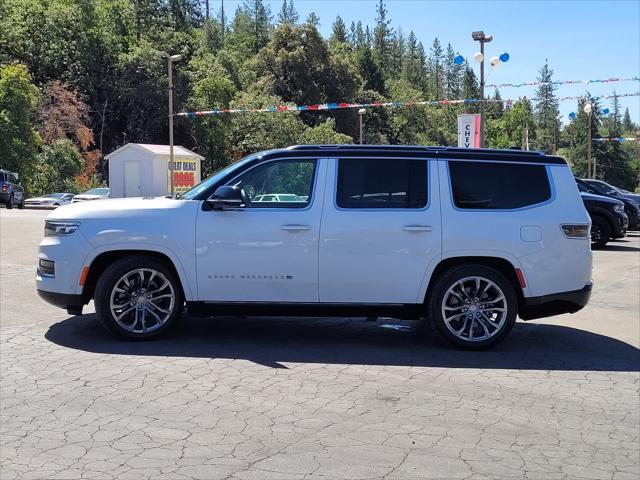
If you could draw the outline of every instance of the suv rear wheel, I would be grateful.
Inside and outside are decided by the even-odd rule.
[[[470,265],[453,268],[438,278],[428,301],[428,311],[439,333],[449,342],[457,346],[469,349],[481,349],[497,344],[507,336],[515,324],[517,313],[517,296],[510,282],[498,271],[482,265]]]
[[[121,336],[136,339],[145,339],[157,336],[168,329],[175,321],[182,311],[183,298],[180,286],[173,273],[161,262],[154,258],[142,256],[131,256],[116,261],[103,272],[96,285],[94,302],[98,318],[108,330]]]
[[[603,217],[594,215],[592,219],[591,234],[591,241],[594,248],[602,248],[606,246],[611,237],[611,228],[608,221]]]

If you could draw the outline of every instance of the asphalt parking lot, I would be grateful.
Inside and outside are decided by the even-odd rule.
[[[494,350],[474,353],[451,350],[432,331],[419,332],[413,323],[381,319],[374,323],[361,319],[262,319],[250,318],[182,319],[179,327],[166,338],[144,343],[117,341],[98,325],[90,307],[82,317],[72,317],[38,299],[34,285],[36,251],[47,211],[0,210],[0,479],[340,479],[460,479],[517,478],[550,479],[640,479],[640,237],[637,233],[594,253],[594,291],[590,305],[578,314],[518,324],[507,341]]]

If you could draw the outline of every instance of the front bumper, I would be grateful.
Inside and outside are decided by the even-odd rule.
[[[39,296],[48,303],[60,308],[66,309],[69,314],[76,315],[81,315],[83,306],[86,303],[82,295],[59,293],[46,291],[38,289],[37,291]]]
[[[521,319],[528,320],[553,316],[568,313],[574,313],[580,310],[586,306],[590,298],[592,289],[592,282],[579,290],[558,293],[535,297],[525,297],[518,314]]]

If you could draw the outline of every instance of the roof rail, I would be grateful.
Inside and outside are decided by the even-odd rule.
[[[312,150],[338,150],[342,149],[355,150],[376,150],[385,149],[389,150],[436,151],[445,151],[453,153],[468,153],[471,151],[500,152],[507,153],[511,155],[534,156],[543,156],[545,152],[537,151],[506,149],[481,149],[477,148],[471,149],[459,147],[445,146],[429,146],[407,145],[391,145],[349,144],[328,144],[324,145],[295,145],[287,147],[285,150],[307,151]]]

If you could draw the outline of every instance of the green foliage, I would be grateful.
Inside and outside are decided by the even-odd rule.
[[[45,145],[42,151],[37,157],[33,173],[30,177],[30,182],[28,185],[30,194],[34,195],[38,195],[56,192],[70,192],[74,193],[78,192],[78,187],[74,179],[81,171],[84,165],[83,159],[79,151],[71,141],[67,140],[59,140],[49,145]]]
[[[314,127],[309,127],[303,132],[299,143],[304,144],[344,144],[353,143],[353,138],[347,135],[335,131],[335,119],[328,119],[328,120]]]
[[[553,82],[553,71],[546,62],[539,72],[538,82],[541,82],[537,90],[536,95],[535,116],[537,124],[538,133],[537,138],[537,148],[548,153],[552,153],[556,147],[560,136],[560,116],[557,98],[555,96],[555,86],[549,82]]]
[[[40,140],[39,136],[31,123],[31,117],[37,107],[38,99],[38,91],[31,81],[27,68],[23,65],[8,65],[0,68],[0,133],[0,167],[18,173],[21,178],[28,177],[36,156]]]

